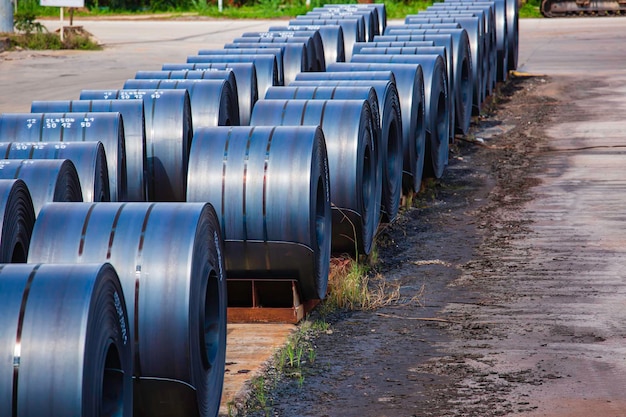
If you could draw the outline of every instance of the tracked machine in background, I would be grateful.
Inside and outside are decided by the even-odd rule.
[[[559,17],[582,16],[601,16],[626,15],[626,0],[542,0],[541,7],[541,13],[546,17]]]

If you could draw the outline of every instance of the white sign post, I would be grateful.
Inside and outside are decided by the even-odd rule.
[[[60,7],[60,38],[62,42],[64,38],[64,21],[63,19],[64,7],[76,8],[80,7],[84,7],[84,0],[40,0],[40,5],[43,6]]]

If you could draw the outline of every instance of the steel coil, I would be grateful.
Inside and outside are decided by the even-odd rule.
[[[344,41],[344,50],[345,60],[349,60],[352,55],[353,46],[355,42],[364,42],[365,38],[360,26],[360,20],[355,18],[343,19],[326,19],[314,18],[303,16],[297,16],[297,18],[289,21],[289,26],[311,26],[338,25],[342,28]]]
[[[14,142],[85,142],[102,141],[106,151],[110,194],[111,200],[122,201],[126,200],[126,162],[124,128],[120,113],[69,112],[67,113],[40,113],[4,114],[0,115],[0,137],[3,141]]]
[[[307,57],[303,71],[324,71],[325,67],[324,50],[322,40],[318,31],[290,31],[247,32],[243,33],[241,37],[233,39],[233,43],[241,43],[246,44],[251,42],[262,43],[266,42],[283,44],[282,43],[292,44],[292,43],[300,46]],[[250,42],[245,40],[245,38],[253,38]],[[285,59],[288,61],[292,58],[286,57]]]
[[[0,412],[6,416],[38,417],[43,416],[132,416],[133,391],[131,374],[132,368],[131,340],[128,333],[129,321],[120,283],[113,266],[106,263],[82,265],[69,264],[57,265],[28,264],[0,266],[0,357]]]
[[[258,98],[258,93],[256,69],[253,63],[215,63],[213,64],[209,63],[207,64],[165,64],[161,67],[163,71],[179,71],[188,73],[187,78],[191,79],[202,78],[214,79],[211,74],[215,72],[218,74],[224,71],[232,71],[235,77],[238,96],[240,125],[248,125],[250,116],[252,109]]]
[[[82,90],[80,99],[113,99],[124,100],[143,99],[146,117],[146,179],[147,197],[149,201],[184,201],[186,190],[186,180],[189,149],[192,136],[192,122],[189,93],[185,90]]]
[[[284,85],[286,78],[293,77],[294,73],[307,70],[308,60],[304,46],[303,44],[268,43],[254,42],[255,38],[250,38],[251,42],[247,43],[228,43],[224,45],[224,49],[207,50],[203,49],[198,52],[199,55],[259,55],[268,54],[276,57],[278,75],[279,79],[278,85]]]
[[[146,201],[146,184],[144,176],[146,164],[146,143],[144,106],[142,100],[69,100],[65,101],[32,101],[31,112],[36,113],[59,112],[120,112],[124,125],[124,137],[126,157],[126,189],[127,193],[125,201]],[[99,199],[93,200],[92,196],[83,194],[84,201],[103,201]],[[72,160],[76,166],[77,161]],[[110,201],[108,196],[105,201]]]
[[[483,56],[482,38],[480,36],[478,23],[477,19],[463,19],[463,29],[465,29],[468,35],[470,50],[471,64],[473,84],[472,105],[472,115],[479,115],[485,96],[485,90],[484,85],[486,82],[483,78],[484,61]],[[430,29],[417,28],[391,29],[388,28],[388,35],[393,36],[411,36],[411,39],[416,40],[427,33]],[[429,22],[433,20],[437,21],[448,20],[456,20],[452,23],[457,24],[456,19],[431,18],[427,19],[422,19]],[[411,28],[414,25],[406,25]]]
[[[210,64],[220,63],[224,64],[243,63],[253,63],[257,76],[257,84],[258,96],[262,97],[270,86],[276,85],[280,85],[279,78],[278,65],[275,56],[269,55],[198,55],[196,56],[189,56],[186,63],[205,64],[212,63]]]
[[[419,64],[422,68],[424,79],[426,132],[424,174],[428,176],[441,177],[448,162],[448,145],[449,119],[448,85],[445,64],[444,60],[438,55],[354,55],[353,60],[357,62],[409,63],[415,65]]]
[[[261,32],[261,35],[285,38],[310,38],[314,52],[310,58],[314,58],[316,62],[308,62],[313,71],[324,71],[326,66],[325,57],[324,44],[319,29],[311,30],[301,30],[297,31],[288,29],[284,30],[270,30],[267,32]]]
[[[278,26],[271,26],[268,31],[314,31],[318,32],[322,40],[322,44],[324,53],[324,59],[325,65],[336,62],[341,62],[345,61],[345,44],[343,30],[341,26],[328,24],[329,25],[300,25]]]
[[[271,88],[266,95],[265,99],[319,99],[328,100],[367,99],[380,129],[379,137],[381,138],[380,157],[382,161],[382,186],[381,209],[383,216],[382,221],[387,222],[394,220],[398,212],[400,200],[402,193],[402,174],[403,150],[402,121],[399,98],[395,84],[386,81],[385,86],[379,87],[380,97],[373,87],[363,86],[298,86],[276,87]]]
[[[332,251],[356,254],[369,254],[379,219],[379,202],[376,197],[380,186],[377,156],[374,150],[375,130],[372,121],[370,106],[366,100],[259,100],[252,114],[251,126],[294,126],[305,125],[320,126],[324,132],[328,153],[330,184],[330,198],[332,205]]]
[[[35,220],[35,216],[32,199],[27,186],[23,180],[0,180],[0,212],[1,218],[0,231],[0,263],[22,263],[26,262]],[[0,403],[7,404],[4,402],[0,401]]]
[[[424,55],[435,54],[441,56],[446,65],[448,80],[453,80],[455,79],[451,40],[449,35],[443,35],[447,37],[439,39],[437,43],[444,46],[406,47],[386,47],[364,48],[358,53],[362,54],[399,55]],[[448,82],[449,112],[450,119],[449,124],[449,137],[450,143],[454,143],[455,125],[456,118],[455,113],[456,105],[455,100],[456,96],[454,93],[452,82]],[[436,38],[439,38],[437,34]]]
[[[226,332],[226,296],[221,233],[215,212],[211,205],[198,203],[56,203],[46,205],[40,213],[34,230],[28,258],[29,262],[58,263],[110,262],[118,272],[126,303],[129,307],[129,336],[133,341],[135,390],[133,416],[217,416],[224,377]]]
[[[314,8],[313,11],[319,9],[324,10],[326,9],[337,8],[347,12],[352,12],[367,13],[371,15],[372,26],[371,32],[375,35],[381,34],[384,29],[384,25],[386,25],[386,13],[383,4],[382,7],[370,7],[374,5],[362,4],[326,4],[321,8]],[[380,16],[382,12],[384,15]]]
[[[66,159],[42,160],[29,159],[23,160],[5,159],[0,161],[0,179],[20,179],[25,182],[30,192],[36,217],[45,203],[52,202],[82,202],[83,198],[78,175],[75,166],[71,161]]]
[[[316,12],[311,11],[301,16],[296,16],[296,19],[300,18],[305,19],[339,19],[343,20],[348,19],[356,20],[358,25],[359,37],[365,41],[371,40],[373,35],[369,19],[362,14],[355,14],[354,13],[329,10],[328,11]]]
[[[217,208],[225,244],[224,256],[228,278],[297,279],[304,299],[323,299],[326,294],[331,244],[331,213],[327,154],[323,133],[319,127],[232,127],[200,129],[194,136],[189,171],[188,201],[207,201]]]
[[[462,27],[457,23],[429,23],[425,22],[423,23],[419,23],[403,24],[397,25],[393,25],[387,26],[385,32],[382,36],[387,36],[395,34],[397,31],[401,31],[406,30],[411,28],[416,29],[433,29],[437,28],[442,29],[454,29]],[[381,41],[380,36],[376,36],[374,41]]]
[[[74,164],[80,183],[83,201],[88,202],[110,202],[109,183],[105,150],[101,142],[40,142],[34,143],[0,142],[0,157],[7,159],[68,159]]]
[[[508,71],[516,71],[518,63],[519,41],[519,3],[515,0],[506,0],[506,6],[507,28],[508,46],[509,50],[508,55]]]
[[[300,37],[296,38],[290,37],[241,37],[233,39],[233,43],[225,44],[225,48],[229,50],[237,47],[248,48],[258,47],[273,48],[280,47],[283,51],[283,55],[284,69],[286,73],[282,75],[278,85],[284,85],[286,81],[292,79],[295,74],[302,71],[318,71],[316,55],[317,53],[311,39]]]
[[[362,16],[364,20],[364,28],[366,39],[367,41],[371,41],[375,35],[380,34],[380,29],[377,10],[373,8],[360,8],[341,5],[327,4],[322,7],[315,7],[310,13],[311,15],[319,13],[323,14],[330,13],[333,15],[338,15],[342,17]]]
[[[507,0],[494,0],[491,2],[480,2],[476,1],[471,2],[456,0],[445,0],[445,4],[456,5],[477,5],[475,6],[493,4],[495,13],[495,23],[498,61],[497,80],[500,81],[506,81],[508,73],[509,49],[508,45],[509,41],[507,30],[507,14]]]
[[[434,43],[431,41],[420,41],[402,42],[380,41],[373,41],[371,42],[359,42],[355,43],[353,51],[355,54],[360,52],[360,51],[365,48],[394,47],[427,47],[434,46]]]
[[[231,84],[223,79],[128,79],[124,85],[125,89],[167,90],[178,89],[185,89],[189,94],[193,127],[195,129],[205,127],[239,125],[239,114],[237,92],[231,88]]]
[[[355,72],[370,71],[375,73],[383,70],[390,71],[394,74],[400,103],[402,122],[403,152],[403,187],[405,191],[420,189],[424,162],[425,131],[424,114],[424,86],[422,70],[420,66],[401,64],[351,63],[337,63],[328,67],[328,72]]]

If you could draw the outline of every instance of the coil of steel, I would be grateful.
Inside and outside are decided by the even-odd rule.
[[[225,244],[224,256],[228,278],[243,278],[252,276],[263,279],[297,279],[304,299],[321,299],[325,298],[330,260],[331,228],[331,213],[327,154],[323,133],[319,127],[278,127],[223,127],[200,129],[194,136],[190,161],[188,185],[188,201],[206,201],[217,207]]]
[[[328,24],[329,25],[300,25],[278,26],[272,26],[268,29],[270,32],[275,31],[283,32],[284,31],[314,31],[318,32],[322,40],[322,44],[324,53],[324,61],[326,65],[332,63],[345,61],[345,44],[343,30],[341,26]]]
[[[216,416],[219,406],[224,374],[226,333],[226,301],[222,243],[219,223],[211,205],[199,203],[56,203],[45,205],[38,217],[31,242],[28,262],[67,263],[111,262],[118,273],[128,309],[130,338],[133,344],[135,389],[133,416],[167,415],[172,416]]]
[[[283,63],[282,74],[280,73],[281,69],[279,67],[279,83],[276,85],[284,85],[287,81],[292,79],[295,74],[302,71],[317,71],[316,52],[310,38],[259,37],[240,37],[233,39],[233,43],[228,43],[224,45],[225,50],[230,51],[239,48],[280,48],[283,52]]]
[[[379,156],[382,172],[382,187],[381,202],[382,222],[389,222],[394,220],[398,213],[402,189],[402,173],[403,151],[402,120],[398,93],[394,83],[387,81],[376,82],[377,86],[357,85],[347,86],[353,82],[349,81],[342,86],[342,82],[331,81],[332,86],[327,86],[323,83],[316,82],[319,86],[306,86],[302,85],[283,87],[275,87],[269,90],[265,99],[311,99],[334,100],[367,99],[372,110],[373,117],[377,120],[376,124],[379,128],[378,136],[381,142]]]
[[[233,40],[234,44],[240,43],[244,44],[253,43],[262,43],[266,42],[282,44],[296,44],[305,53],[306,59],[303,71],[324,71],[325,67],[324,52],[323,43],[318,31],[269,31],[265,32],[244,32],[241,36]],[[295,58],[285,57],[286,62],[292,59],[298,60],[299,55],[295,55]],[[250,42],[244,38],[251,38]]]
[[[185,90],[124,90],[82,90],[80,99],[111,99],[126,100],[143,99],[146,118],[146,145],[147,162],[145,179],[147,184],[147,196],[149,201],[184,201],[186,190],[186,180],[189,149],[193,132],[189,93]]]
[[[223,79],[128,79],[124,85],[125,89],[167,90],[176,89],[185,89],[189,94],[193,125],[194,129],[205,127],[239,125],[239,114],[237,92],[231,88],[231,84]]]
[[[201,64],[213,64],[220,63],[224,64],[245,63],[253,63],[254,65],[257,77],[257,83],[258,97],[263,97],[266,91],[270,86],[277,85],[281,85],[279,81],[279,76],[277,60],[274,56],[265,54],[259,55],[205,55],[189,56],[186,63]]]
[[[311,30],[291,30],[287,29],[283,30],[271,30],[271,28],[266,32],[261,32],[261,36],[269,36],[287,38],[297,37],[304,38],[310,38],[315,53],[309,56],[309,59],[315,58],[315,62],[308,62],[313,71],[324,71],[326,66],[325,58],[326,54],[324,50],[324,43],[321,35],[319,29]],[[246,36],[245,32],[242,36]]]
[[[509,53],[508,54],[508,70],[513,71],[517,69],[518,62],[519,42],[519,5],[517,1],[513,0],[506,0],[507,33]]]
[[[26,262],[35,220],[35,214],[32,199],[26,183],[20,179],[14,180],[5,179],[0,181],[0,213],[1,217],[0,232],[0,263],[22,263]]]
[[[223,71],[232,71],[235,77],[238,96],[240,120],[240,125],[248,125],[250,116],[252,109],[258,98],[258,90],[257,83],[256,68],[253,63],[217,63],[209,64],[165,64],[161,67],[163,71],[175,71],[188,72],[186,78],[194,79],[197,78],[204,78],[213,79],[211,74],[215,72],[219,74]]]
[[[144,176],[146,164],[146,143],[144,106],[141,100],[69,100],[65,101],[32,101],[31,112],[36,113],[59,112],[120,112],[124,125],[124,137],[126,157],[126,201],[146,201],[146,184]],[[94,199],[83,194],[84,201],[104,201],[99,199]],[[72,160],[78,169],[77,161]]]
[[[375,35],[373,36],[381,34],[384,29],[384,25],[386,24],[386,15],[384,7],[371,7],[371,5],[351,4],[326,4],[322,7],[317,7],[313,9],[313,12],[318,11],[325,11],[329,9],[338,9],[343,12],[363,14],[366,20],[371,20],[372,27],[369,31]],[[381,17],[380,13],[385,13],[385,15]],[[385,22],[381,21],[382,18]]]
[[[43,416],[132,416],[133,391],[132,386],[132,357],[127,310],[119,280],[112,265],[105,263],[80,265],[70,264],[57,265],[29,264],[0,265],[0,357],[0,411],[2,415],[30,417]]]
[[[224,49],[203,49],[198,51],[198,55],[261,55],[265,54],[272,55],[276,57],[278,75],[279,78],[278,85],[284,85],[285,81],[285,77],[293,76],[293,73],[307,70],[308,60],[302,44],[266,43],[252,42],[256,38],[251,38],[251,42],[247,43],[228,43],[224,45]]]
[[[408,41],[402,42],[384,41],[378,41],[367,42],[359,42],[355,43],[353,53],[360,53],[361,50],[365,48],[392,47],[427,47],[434,46],[434,43],[431,41]],[[380,38],[379,34],[376,39]]]
[[[495,87],[497,80],[497,47],[496,40],[495,21],[492,6],[492,4],[468,9],[454,9],[450,8],[429,10],[422,12],[419,16],[429,16],[445,18],[460,18],[467,19],[476,18],[479,20],[482,32],[483,48],[484,53],[483,58],[484,67],[483,72],[486,78],[486,95],[490,95]]]
[[[83,198],[79,178],[75,166],[69,159],[52,159],[44,160],[29,159],[23,160],[5,159],[0,161],[0,179],[20,179],[25,182],[30,192],[36,217],[45,203],[53,202],[82,202]]]
[[[337,5],[327,4],[322,7],[316,7],[306,15],[313,15],[320,14],[325,15],[329,13],[333,16],[349,17],[356,16],[361,16],[363,17],[366,40],[371,41],[375,35],[380,34],[379,30],[380,30],[377,10],[373,8],[360,8],[343,6]]]
[[[401,107],[403,146],[403,187],[405,191],[420,189],[424,162],[425,131],[424,114],[424,84],[421,66],[402,64],[353,63],[336,63],[328,67],[328,72],[344,72],[348,73],[368,71],[375,73],[381,71],[391,71],[394,75]],[[361,83],[366,81],[354,81]]]
[[[339,25],[328,25],[326,26],[270,26],[267,32],[278,33],[284,36],[289,36],[288,33],[293,32],[295,36],[311,36],[315,45],[316,55],[320,56],[318,52],[323,51],[324,60],[317,63],[320,72],[326,68],[327,63],[335,62],[339,59],[345,59],[343,35],[343,31]]]
[[[110,194],[111,200],[120,201],[125,201],[127,196],[126,187],[126,164],[124,127],[120,113],[115,112],[107,113],[87,112],[70,112],[66,113],[28,113],[4,114],[0,115],[0,138],[5,141],[16,142],[85,142],[102,141],[106,151]]]
[[[485,2],[471,1],[473,2],[454,0],[446,0],[444,4],[457,5],[486,5],[493,4],[495,11],[495,23],[498,61],[497,78],[498,81],[506,81],[508,73],[509,49],[509,40],[507,31],[506,0],[494,0],[491,2]]]
[[[382,55],[422,55],[435,54],[441,56],[446,64],[448,80],[454,80],[454,67],[452,59],[452,50],[450,37],[448,35],[446,39],[441,39],[446,46],[406,47],[385,47],[363,48],[358,54],[371,55],[379,54]],[[454,143],[455,123],[456,119],[455,112],[455,96],[452,82],[448,82],[449,114],[450,118],[449,127],[449,137],[450,143]]]
[[[483,56],[482,38],[480,37],[477,19],[463,19],[463,23],[462,27],[467,31],[469,41],[473,84],[472,105],[472,115],[479,115],[485,96],[485,92],[483,76],[484,63]],[[430,29],[418,28],[424,23],[418,23],[416,28],[411,29],[412,25],[405,25],[405,28],[394,28],[389,25],[386,35],[393,36],[410,36],[412,40],[421,39]],[[439,18],[424,18],[425,23],[432,23],[433,20],[439,22],[447,19]],[[452,24],[456,25],[460,23],[455,18],[446,20],[455,20]]]
[[[424,79],[426,132],[424,174],[431,177],[440,178],[443,174],[448,158],[449,112],[449,104],[447,94],[448,88],[447,75],[444,60],[438,55],[354,55],[353,62],[406,63],[415,65],[419,64],[422,68]]]
[[[459,27],[452,29],[425,29],[423,34],[450,34],[452,38],[452,51],[454,67],[454,80],[450,83],[454,85],[452,89],[456,97],[455,101],[456,107],[455,113],[457,133],[464,134],[468,133],[471,120],[472,110],[473,81],[472,72],[471,54],[468,35],[466,30]],[[383,40],[391,43],[402,42],[412,43],[414,39],[423,39],[422,35],[387,35],[378,37],[377,40]]]
[[[380,36],[385,36],[390,35],[394,33],[399,30],[407,30],[413,26],[417,25],[421,28],[426,29],[426,28],[431,29],[439,28],[440,29],[453,29],[462,27],[457,23],[427,23],[409,24],[405,24],[393,25],[387,26],[384,34]],[[373,40],[376,41],[380,40],[379,35]]]
[[[365,41],[371,40],[372,33],[369,25],[369,21],[362,15],[338,11],[329,10],[324,12],[308,12],[304,15],[296,16],[296,19],[323,19],[327,20],[331,19],[344,20],[354,20],[357,22],[359,34],[359,38]]]
[[[0,142],[0,157],[7,159],[68,159],[74,164],[80,183],[83,201],[88,202],[106,202],[110,201],[109,183],[105,150],[101,142],[40,142],[36,143]]]
[[[375,149],[376,132],[372,120],[371,110],[367,100],[259,100],[253,111],[251,122],[251,126],[320,126],[323,130],[327,146],[328,154],[332,211],[332,252],[346,252],[352,254],[368,254],[372,246],[374,234],[378,226],[379,218],[379,192],[381,186],[378,159]]]
[[[289,21],[289,26],[315,26],[338,25],[342,28],[344,41],[344,50],[345,60],[351,60],[353,46],[355,42],[365,42],[366,40],[360,24],[361,20],[356,18],[334,19],[313,18],[304,16],[297,16],[297,18]]]

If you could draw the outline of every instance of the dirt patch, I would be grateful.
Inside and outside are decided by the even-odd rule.
[[[380,230],[377,241],[379,257],[376,271],[383,279],[400,285],[401,299],[397,304],[371,311],[340,313],[325,319],[331,322],[330,331],[322,332],[311,341],[316,349],[315,361],[304,368],[302,379],[282,378],[268,373],[262,408],[256,398],[251,398],[247,407],[239,410],[239,415],[262,416],[476,416],[487,417],[533,409],[530,400],[510,401],[509,394],[519,385],[535,385],[550,377],[525,369],[513,372],[494,370],[487,354],[500,329],[487,322],[477,321],[473,313],[474,307],[496,309],[508,296],[506,290],[499,291],[497,299],[485,292],[482,280],[506,273],[508,266],[499,256],[505,253],[510,242],[528,233],[526,220],[516,214],[521,206],[532,198],[531,188],[539,183],[532,174],[539,171],[534,153],[544,145],[543,127],[559,103],[541,91],[551,82],[545,78],[514,78],[502,87],[488,114],[476,121],[468,140],[460,141],[454,146],[448,169],[441,180],[429,184],[408,209],[403,210],[397,221]]]

